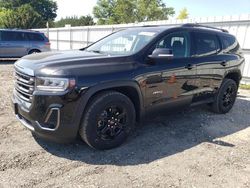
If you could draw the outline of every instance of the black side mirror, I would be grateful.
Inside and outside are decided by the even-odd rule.
[[[149,55],[149,58],[156,59],[172,59],[173,57],[173,51],[171,49],[165,48],[157,48],[153,51],[152,55]]]

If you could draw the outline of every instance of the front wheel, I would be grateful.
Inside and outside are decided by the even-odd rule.
[[[216,96],[215,100],[212,104],[212,111],[216,113],[223,114],[224,114],[230,111],[232,108],[235,102],[237,96],[238,88],[238,87],[235,81],[231,79],[225,79],[222,84],[217,95]]]
[[[83,118],[83,120],[79,132],[83,140],[90,146],[96,149],[101,149],[101,150],[114,148],[122,144],[126,139],[135,123],[135,109],[133,104],[129,98],[121,93],[113,91],[108,91],[99,94],[96,96],[94,98],[88,106]]]

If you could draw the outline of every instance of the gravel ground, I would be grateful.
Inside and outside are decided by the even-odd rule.
[[[160,115],[142,123],[124,145],[116,149],[105,151],[95,151],[79,140],[74,143],[66,145],[61,145],[47,142],[35,137],[19,123],[15,119],[10,106],[10,98],[13,87],[12,77],[13,65],[0,62],[0,187],[100,187],[198,187],[250,187],[250,92],[241,90],[233,110],[225,115],[217,115],[210,112],[206,106],[198,107],[170,114]]]

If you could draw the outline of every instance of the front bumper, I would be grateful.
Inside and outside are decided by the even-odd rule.
[[[18,120],[27,128],[31,131],[34,132],[35,131],[34,127],[30,124],[24,119],[19,115],[17,114],[15,114],[17,119]]]
[[[16,118],[28,129],[33,132],[40,137],[53,141],[57,142],[64,143],[70,142],[75,139],[78,133],[79,125],[75,120],[80,118],[74,115],[80,114],[75,112],[77,108],[77,102],[66,102],[62,100],[62,97],[58,96],[34,96],[34,99],[31,105],[24,104],[25,102],[21,100],[16,96],[14,91],[12,99],[13,109],[15,113]],[[29,108],[25,107],[29,106]]]

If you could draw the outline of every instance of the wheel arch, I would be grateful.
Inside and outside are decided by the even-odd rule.
[[[240,70],[233,70],[226,73],[228,74],[225,74],[224,78],[225,80],[225,78],[234,80],[237,84],[237,86],[239,86],[241,78],[242,78],[242,75]]]
[[[42,51],[37,48],[31,48],[33,49],[29,49],[28,54],[31,54],[32,51],[36,51],[40,53]]]
[[[143,102],[143,98],[142,93],[139,86],[136,82],[128,81],[123,81],[121,82],[114,82],[98,84],[99,85],[94,86],[82,91],[81,94],[79,104],[77,110],[81,115],[76,118],[78,120],[77,125],[79,126],[83,117],[87,107],[90,103],[91,101],[94,97],[102,92],[109,91],[116,91],[121,93],[125,95],[131,100],[135,107],[136,113],[136,117],[137,123],[141,118],[144,114]]]

